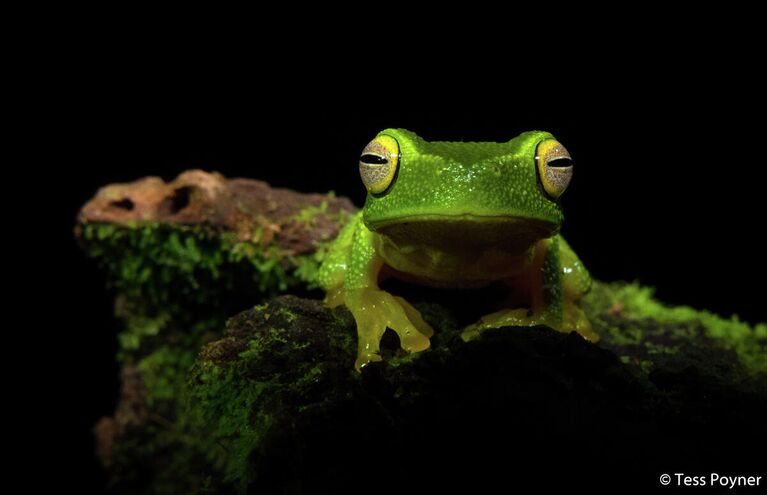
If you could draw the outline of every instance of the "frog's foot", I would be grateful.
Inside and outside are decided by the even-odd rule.
[[[575,331],[587,340],[593,343],[599,342],[600,337],[591,325],[583,310],[575,304],[571,304],[569,305],[565,305],[563,320],[562,331]]]
[[[562,332],[575,331],[591,342],[597,342],[600,338],[593,329],[582,310],[578,307],[573,305],[566,310],[563,318],[558,318],[547,312],[535,313],[527,309],[504,309],[482,317],[479,321],[465,328],[461,335],[463,341],[468,341],[480,335],[484,330],[506,326],[529,326],[544,325]]]
[[[429,337],[433,335],[433,330],[422,318],[419,312],[403,299],[378,289],[367,288],[348,291],[345,298],[346,304],[354,316],[358,331],[358,355],[355,366],[358,371],[364,366],[371,362],[381,360],[379,349],[380,341],[387,327],[395,331],[399,336],[401,348],[409,352],[417,352],[427,349],[430,344]]]
[[[532,326],[537,324],[531,314],[530,310],[523,308],[518,309],[505,309],[484,316],[477,322],[466,327],[461,334],[461,338],[466,342],[477,337],[484,331],[491,328],[497,328],[505,326]]]

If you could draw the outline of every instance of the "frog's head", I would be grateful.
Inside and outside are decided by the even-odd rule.
[[[547,132],[533,131],[524,133],[505,143],[485,142],[426,142],[415,134],[404,129],[388,129],[381,132],[363,150],[359,164],[361,177],[368,190],[363,219],[369,229],[403,242],[414,237],[442,246],[454,242],[457,234],[478,244],[525,248],[540,239],[551,236],[559,230],[563,216],[558,198],[566,189],[572,174],[572,164],[566,149]]]

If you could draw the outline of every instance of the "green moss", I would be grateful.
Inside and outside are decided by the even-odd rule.
[[[411,365],[417,357],[417,354],[411,353],[402,353],[391,358],[387,361],[387,365],[393,368],[398,368],[398,367]]]
[[[228,321],[227,337],[210,345],[191,369],[183,411],[183,421],[190,431],[204,432],[203,437],[212,446],[209,450],[210,461],[228,483],[244,491],[260,468],[257,461],[258,453],[268,442],[268,436],[284,428],[305,411],[332,399],[327,393],[327,379],[335,373],[350,376],[355,344],[350,338],[338,340],[344,347],[328,344],[329,337],[350,332],[338,330],[341,323],[349,328],[349,319],[342,317],[331,317],[319,302],[287,297],[287,301],[278,300],[258,306]],[[329,363],[321,358],[329,352],[339,352],[343,357],[339,363]],[[326,332],[317,333],[318,314],[324,322]],[[208,360],[204,356],[216,356],[216,361]],[[317,359],[305,359],[312,355]],[[211,347],[222,348],[214,351]]]
[[[194,363],[197,357],[197,352],[191,352],[165,346],[159,348],[139,361],[137,365],[141,374],[142,380],[147,390],[148,405],[153,406],[158,401],[175,399],[179,391],[179,387],[185,382],[188,371]]]
[[[292,257],[290,262],[296,266],[293,274],[296,278],[305,284],[308,289],[315,289],[319,288],[318,277],[319,269],[326,256],[328,251],[329,243],[319,245],[315,252],[311,254],[299,257]]]
[[[750,374],[767,374],[767,324],[761,323],[750,325],[739,320],[737,316],[726,319],[704,310],[697,310],[687,306],[667,306],[654,299],[652,288],[633,283],[595,283],[593,290],[586,298],[587,313],[603,339],[602,345],[612,348],[626,348],[632,346],[640,346],[643,354],[670,356],[680,353],[680,346],[688,347],[705,345],[733,353]],[[704,344],[712,340],[714,344]]]
[[[278,256],[277,247],[239,240],[231,233],[221,234],[207,227],[158,224],[138,224],[123,226],[108,224],[84,224],[82,228],[82,242],[88,254],[97,259],[106,272],[109,285],[118,293],[117,315],[126,323],[119,337],[121,358],[152,352],[154,338],[174,326],[184,333],[202,317],[214,317],[220,330],[226,317],[242,309],[241,302],[252,303],[268,296],[312,283],[322,259],[324,250],[301,256]],[[308,219],[327,208],[327,203],[324,208],[318,207],[302,215]],[[191,338],[192,348],[199,348],[199,339]]]
[[[390,343],[384,351],[384,361],[359,375],[351,369],[356,345],[354,321],[346,309],[326,310],[318,302],[283,296],[230,319],[224,338],[207,346],[219,352],[204,351],[192,370],[186,415],[199,419],[192,429],[211,442],[210,460],[232,486],[245,493],[290,482],[313,468],[301,463],[307,455],[330,471],[338,469],[348,474],[352,460],[335,461],[321,458],[344,434],[350,443],[341,443],[352,458],[359,455],[353,449],[359,436],[363,445],[385,445],[388,432],[409,439],[406,429],[413,426],[416,439],[422,435],[426,417],[429,425],[484,404],[491,411],[498,407],[492,395],[519,394],[510,412],[531,397],[531,402],[569,396],[581,407],[597,394],[596,404],[615,403],[627,421],[636,421],[634,414],[652,417],[687,417],[678,409],[689,393],[717,394],[727,391],[717,404],[726,404],[731,392],[741,385],[740,354],[720,347],[721,341],[709,337],[698,317],[672,320],[661,324],[636,309],[618,311],[616,304],[646,292],[618,284],[599,284],[597,298],[588,305],[595,324],[604,335],[602,346],[615,351],[620,359],[574,335],[565,335],[546,328],[507,328],[486,332],[481,339],[466,344],[459,338],[460,328],[449,309],[434,303],[418,303],[418,308],[436,330],[431,350],[407,355]],[[460,421],[445,419],[441,426],[429,431],[449,436],[460,429]],[[589,419],[602,425],[606,416],[589,412]],[[699,411],[706,399],[692,407]],[[551,389],[539,394],[542,385]],[[353,421],[362,414],[365,421]],[[477,373],[467,380],[466,373]],[[632,404],[624,408],[623,399]]]
[[[204,227],[151,224],[128,225],[85,224],[81,240],[88,254],[99,260],[116,295],[116,314],[125,324],[119,336],[121,360],[136,363],[143,383],[151,420],[125,434],[116,450],[114,482],[127,487],[151,464],[152,493],[247,491],[253,481],[268,471],[269,456],[283,448],[270,449],[271,437],[290,438],[297,424],[314,433],[315,424],[304,424],[310,416],[315,421],[335,421],[335,415],[323,416],[323,410],[342,411],[347,400],[354,404],[347,419],[356,417],[358,405],[372,397],[353,368],[357,342],[353,318],[343,307],[329,312],[319,302],[287,297],[252,306],[281,291],[301,292],[315,286],[317,270],[327,252],[323,241],[312,254],[288,257],[270,245],[262,245],[263,231],[248,241]],[[692,368],[731,385],[767,372],[767,324],[752,325],[685,307],[667,307],[654,299],[652,289],[634,284],[596,283],[584,302],[588,316],[603,340],[598,344],[620,358],[614,365],[633,370],[648,390],[647,379],[654,372]],[[432,301],[415,305],[436,331],[430,351],[411,355],[393,348],[384,349],[385,362],[367,375],[378,398],[372,399],[368,412],[389,407],[381,423],[388,424],[390,414],[408,413],[405,404],[431,389],[430,381],[442,379],[430,370],[452,367],[460,354],[469,368],[482,361],[470,353],[484,342],[464,344],[459,337],[461,327],[451,309]],[[318,213],[326,213],[327,203],[300,211],[293,219],[312,229]],[[541,342],[505,337],[510,353]],[[597,363],[608,353],[575,339],[578,345]],[[545,366],[551,367],[563,362],[559,349]],[[565,337],[547,330],[546,343]],[[375,390],[380,376],[391,382]],[[484,346],[482,356],[492,356],[492,346]],[[427,376],[423,386],[408,388],[410,382],[419,383]],[[453,382],[447,381],[443,390],[450,392]],[[254,308],[228,320],[244,308]],[[487,339],[498,338],[488,331]],[[142,487],[134,492],[149,492]]]
[[[130,225],[86,224],[81,226],[81,244],[88,255],[96,259],[106,273],[108,285],[116,294],[115,313],[123,325],[118,337],[119,343],[118,360],[137,364],[146,394],[143,399],[151,412],[152,422],[124,433],[114,454],[112,478],[117,486],[130,487],[148,476],[137,473],[147,469],[148,459],[163,457],[169,462],[152,474],[152,493],[173,493],[173,487],[187,486],[172,479],[189,481],[189,491],[196,492],[206,483],[198,472],[206,471],[205,479],[224,481],[247,479],[245,458],[258,440],[257,424],[269,424],[268,416],[261,414],[258,419],[238,415],[257,401],[269,380],[246,387],[226,379],[234,372],[202,375],[202,379],[223,409],[207,411],[221,419],[210,440],[198,433],[209,423],[197,415],[206,409],[189,410],[183,406],[189,399],[186,380],[202,345],[220,336],[228,317],[267,297],[286,290],[304,290],[316,273],[324,252],[324,245],[320,244],[318,253],[285,257],[275,246],[240,240],[232,233],[221,233],[207,227],[163,224],[135,223]],[[222,449],[221,444],[237,453],[230,462],[231,453]],[[235,396],[225,394],[230,388],[239,392]],[[312,212],[304,212],[308,222]],[[141,486],[136,492],[147,492]]]
[[[641,343],[643,335],[643,330],[637,326],[628,326],[616,332],[611,326],[611,337],[613,342],[619,345],[625,346],[632,345],[638,345]]]
[[[297,214],[292,217],[292,220],[296,221],[302,224],[307,228],[313,228],[317,215],[326,213],[329,205],[327,201],[322,201],[319,206],[310,206],[300,210]]]
[[[242,365],[228,367],[209,364],[202,364],[192,369],[191,378],[193,385],[190,401],[196,407],[187,407],[186,411],[189,416],[184,423],[194,431],[206,431],[206,440],[213,448],[207,452],[210,463],[223,474],[223,481],[237,485],[246,482],[250,477],[249,473],[251,468],[247,460],[272,422],[262,405],[256,407],[274,388],[276,384],[274,378],[266,380],[247,380],[247,374]]]

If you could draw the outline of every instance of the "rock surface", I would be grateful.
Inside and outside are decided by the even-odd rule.
[[[353,212],[355,208],[348,199],[318,194],[303,194],[287,189],[273,188],[263,181],[240,178],[228,179],[217,173],[209,173],[199,170],[189,170],[168,183],[157,177],[149,177],[125,184],[113,184],[101,188],[93,198],[83,206],[78,217],[78,226],[102,223],[125,226],[141,223],[164,223],[189,226],[199,225],[211,228],[218,232],[232,232],[240,242],[254,240],[266,246],[274,242],[286,254],[303,254],[315,251],[318,242],[335,237],[339,225],[333,217],[341,212]],[[310,208],[323,208],[322,215],[313,215]],[[311,228],[307,228],[307,221],[311,221]]]
[[[385,351],[386,359],[357,374],[350,369],[355,355],[355,326],[347,310],[327,310],[317,301],[281,296],[231,319],[222,338],[206,345],[192,371],[186,412],[199,419],[198,427],[213,444],[213,458],[227,460],[217,478],[235,480],[239,489],[251,493],[349,493],[358,491],[391,492],[404,486],[437,492],[462,486],[483,493],[498,487],[519,488],[533,482],[538,488],[573,487],[609,488],[619,486],[623,492],[656,489],[658,474],[710,467],[725,471],[758,472],[763,461],[743,444],[757,445],[767,439],[765,376],[734,380],[739,361],[726,353],[715,357],[717,346],[709,342],[710,360],[701,366],[695,353],[682,350],[645,373],[639,366],[626,365],[614,352],[587,342],[575,333],[563,334],[544,327],[496,329],[469,343],[462,342],[454,315],[441,305],[423,304],[418,306],[437,331],[430,350],[413,356],[397,350],[396,336],[390,335]],[[655,333],[658,324],[647,320],[631,323]],[[243,409],[233,414],[232,405]]]
[[[116,493],[371,493],[420,488],[431,492],[466,487],[477,493],[515,490],[530,483],[538,487],[606,487],[623,491],[656,490],[660,473],[711,470],[733,474],[757,473],[765,464],[744,445],[765,445],[767,433],[767,325],[754,326],[683,307],[669,308],[652,299],[652,290],[632,284],[596,284],[584,307],[602,340],[598,345],[544,327],[496,329],[466,344],[459,337],[461,327],[483,313],[483,294],[390,287],[413,302],[437,331],[430,350],[412,356],[399,351],[395,334],[384,336],[384,360],[357,374],[353,369],[356,339],[353,321],[346,309],[327,310],[310,287],[326,246],[354,209],[346,199],[274,189],[260,182],[192,171],[167,184],[156,178],[103,188],[82,210],[76,231],[83,248],[102,265],[116,297],[116,313],[125,326],[119,337],[123,387],[116,413],[95,426],[99,450]]]

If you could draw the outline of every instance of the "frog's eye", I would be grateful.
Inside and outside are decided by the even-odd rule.
[[[387,190],[392,184],[396,174],[400,156],[399,144],[393,137],[386,135],[378,136],[366,146],[362,152],[359,163],[360,176],[368,191],[374,194],[380,194]]]
[[[535,159],[539,178],[545,192],[551,197],[556,199],[565,191],[571,180],[573,171],[572,160],[568,152],[562,144],[553,139],[548,139],[539,143],[537,147]]]

